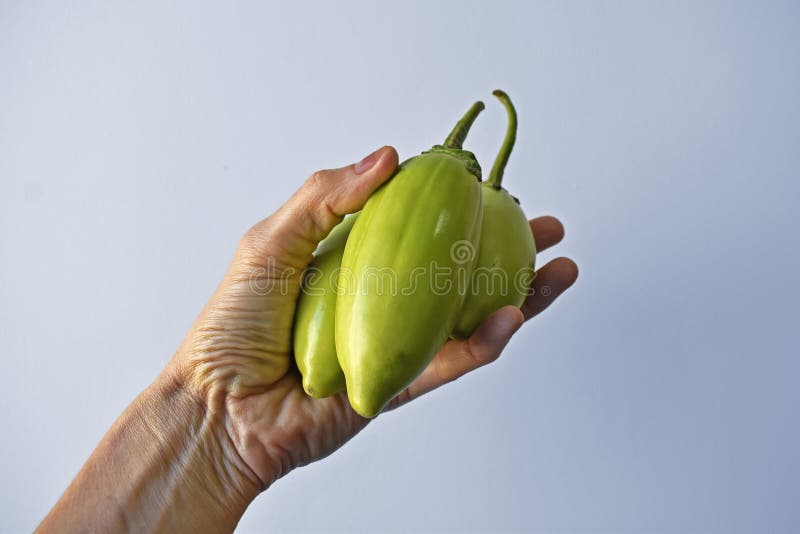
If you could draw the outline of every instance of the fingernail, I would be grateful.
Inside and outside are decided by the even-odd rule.
[[[359,162],[355,164],[354,168],[354,172],[358,175],[362,174],[366,172],[373,167],[375,163],[379,160],[381,149],[378,149],[370,154],[364,158]]]

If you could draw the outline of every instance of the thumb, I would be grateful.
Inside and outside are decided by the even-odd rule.
[[[304,269],[318,243],[339,223],[346,214],[360,210],[372,193],[392,175],[398,165],[398,154],[392,146],[385,146],[363,158],[360,162],[336,169],[321,170],[312,174],[292,197],[272,215],[253,226],[242,240],[237,255],[251,265],[271,256],[283,263]]]

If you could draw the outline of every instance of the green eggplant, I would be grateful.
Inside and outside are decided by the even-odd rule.
[[[481,205],[480,166],[472,153],[462,150],[462,144],[473,122],[485,105],[477,101],[458,123],[445,142],[402,163],[395,175],[369,198],[353,228],[345,247],[339,281],[340,291],[336,302],[335,336],[336,351],[345,376],[349,401],[355,411],[366,418],[374,417],[427,366],[451,333],[467,292],[467,283],[475,262],[474,254],[457,252],[460,245],[477,246],[481,224]]]
[[[315,253],[314,258],[304,274],[302,289],[297,304],[294,323],[293,342],[295,360],[302,377],[302,387],[309,396],[320,398],[330,396],[345,389],[345,379],[337,359],[334,337],[334,326],[338,276],[346,241],[358,216],[354,214],[346,217],[319,245]]]
[[[506,305],[521,306],[525,299],[534,274],[536,246],[529,223],[516,198],[501,186],[504,170],[516,139],[517,121],[516,112],[508,96],[500,90],[492,92],[505,107],[508,115],[508,125],[506,135],[488,178],[481,186],[483,195],[483,214],[476,266],[471,279],[471,285],[456,327],[452,336],[461,339],[468,337],[489,314]]]

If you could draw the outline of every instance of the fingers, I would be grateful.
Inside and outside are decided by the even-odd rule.
[[[279,254],[301,258],[309,256],[316,246],[345,215],[359,210],[374,191],[393,174],[398,164],[398,155],[394,147],[384,146],[363,159],[361,162],[336,169],[318,171],[308,178],[298,191],[274,214],[258,223],[248,231],[243,241],[248,256],[265,256],[269,254]]]
[[[575,282],[578,276],[578,267],[570,258],[561,257],[553,260],[538,270],[533,282],[532,293],[525,301],[521,307],[526,321],[535,316],[545,309],[559,296]]]
[[[524,322],[541,312],[576,281],[578,274],[577,265],[569,258],[561,257],[550,262],[537,271],[533,286],[533,293],[523,304],[521,308],[505,306],[488,317],[468,340],[462,341],[451,340],[446,344],[420,376],[390,403],[386,410],[391,410],[497,359],[510,338]],[[546,235],[560,239],[557,231]],[[530,221],[533,228],[535,221]]]
[[[520,328],[524,321],[524,317],[520,309],[514,306],[505,306],[489,316],[473,334],[469,339],[462,341],[451,340],[447,343],[423,372],[389,405],[388,409],[393,409],[460,377],[471,371],[496,360],[514,333]]]
[[[530,220],[529,222],[535,241],[537,251],[540,252],[549,248],[560,242],[564,236],[564,228],[562,224],[557,218],[550,216],[543,216]]]

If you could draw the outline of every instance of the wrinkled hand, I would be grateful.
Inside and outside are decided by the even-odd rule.
[[[241,240],[227,274],[195,322],[168,369],[188,392],[200,402],[227,434],[235,449],[231,463],[262,489],[292,469],[329,455],[369,423],[350,408],[345,393],[318,400],[305,396],[298,373],[292,362],[292,325],[303,272],[311,260],[316,246],[345,215],[359,210],[374,191],[391,176],[398,164],[398,155],[392,147],[383,147],[356,165],[314,173],[279,210],[250,229]],[[534,290],[521,309],[508,305],[491,315],[467,341],[448,341],[425,371],[386,408],[393,409],[496,359],[512,335],[528,319],[542,311],[577,279],[577,267],[570,259],[557,258],[538,270],[534,283]],[[542,217],[529,221],[540,251],[560,242],[564,229],[556,218]]]

